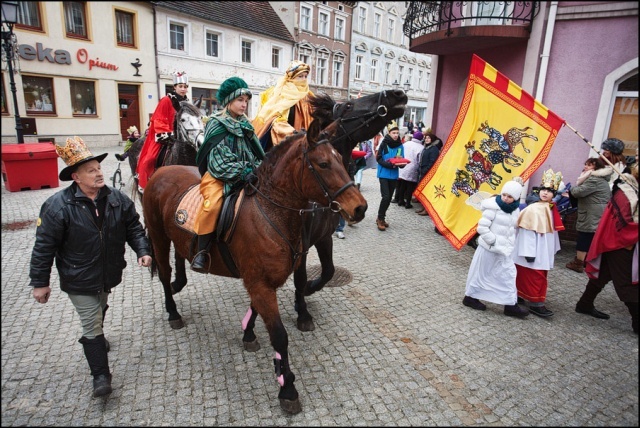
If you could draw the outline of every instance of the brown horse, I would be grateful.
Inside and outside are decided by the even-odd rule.
[[[338,129],[337,121],[321,133],[317,121],[310,126],[308,133],[295,134],[270,151],[256,172],[257,184],[245,186],[245,197],[238,211],[235,228],[231,237],[226,240],[233,260],[250,298],[250,307],[242,323],[245,333],[243,339],[246,351],[257,351],[259,347],[253,328],[257,315],[261,316],[269,333],[271,344],[274,348],[277,378],[280,385],[279,397],[281,407],[287,412],[296,413],[302,410],[294,383],[295,377],[290,369],[288,351],[288,336],[279,314],[276,290],[282,286],[301,260],[300,255],[307,250],[303,234],[303,216],[311,200],[322,201],[325,206],[355,221],[363,220],[367,206],[366,202],[351,180],[343,165],[341,157],[326,139]],[[174,219],[181,196],[191,187],[199,184],[201,177],[196,167],[184,166],[167,166],[157,170],[149,181],[144,193],[143,202],[144,217],[153,252],[152,276],[156,269],[164,289],[166,309],[169,313],[170,326],[180,328],[183,324],[172,295],[170,252],[171,242],[174,246],[177,269],[184,268],[185,259],[191,260],[195,254],[191,245],[194,235],[177,226]],[[212,248],[210,273],[228,277],[235,277],[226,265],[218,248]]]

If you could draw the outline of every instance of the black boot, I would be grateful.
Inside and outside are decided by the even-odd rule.
[[[593,280],[589,280],[582,295],[577,303],[575,308],[576,312],[582,313],[589,314],[595,309],[594,304],[595,300],[599,293],[603,290],[603,286],[597,285]]]
[[[201,273],[208,273],[210,265],[210,256],[209,251],[214,238],[215,232],[203,235],[198,235],[198,251],[194,257],[191,264],[191,270]]]
[[[637,302],[625,302],[626,307],[627,306],[632,318],[632,328],[635,334],[638,334],[639,324],[638,326],[639,318],[638,320],[639,314],[639,303]]]
[[[79,341],[83,346],[84,352],[90,368],[93,378],[93,396],[96,397],[107,395],[112,392],[111,381],[112,378],[109,369],[106,342],[102,334],[93,339],[89,339],[83,336]]]

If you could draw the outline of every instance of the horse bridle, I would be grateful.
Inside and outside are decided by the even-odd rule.
[[[352,136],[355,132],[364,127],[369,125],[372,121],[379,117],[384,117],[388,115],[388,110],[386,106],[382,104],[383,97],[386,98],[386,91],[380,91],[378,102],[378,106],[375,111],[369,112],[361,116],[355,116],[347,118],[340,117],[336,117],[337,111],[343,103],[336,103],[333,107],[333,116],[334,120],[339,120],[339,125],[344,134],[332,140],[333,143],[345,138],[354,143],[358,143],[352,140]],[[362,124],[361,124],[350,132],[347,132],[343,124],[354,120],[362,120]]]

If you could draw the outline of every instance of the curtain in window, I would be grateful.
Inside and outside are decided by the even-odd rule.
[[[118,42],[125,44],[133,45],[133,35],[132,16],[129,14],[118,12],[116,12],[117,38]]]
[[[18,22],[24,25],[39,28],[41,28],[38,6],[37,2],[23,1],[18,3]]]
[[[65,14],[66,28],[67,33],[83,37],[87,36],[86,32],[84,14],[84,4],[80,2],[65,2],[64,5]]]

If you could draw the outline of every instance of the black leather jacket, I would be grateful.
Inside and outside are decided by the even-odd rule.
[[[122,273],[127,264],[124,257],[126,242],[136,253],[138,258],[150,254],[150,248],[133,201],[121,192],[106,186],[101,189],[98,198],[106,198],[106,205],[101,230],[90,211],[94,203],[74,184],[48,198],[42,206],[36,232],[36,240],[32,253],[30,268],[31,287],[45,287],[50,285],[50,275],[54,257],[59,275],[61,290],[71,294],[96,294],[101,290],[107,291],[119,284],[122,279]]]

